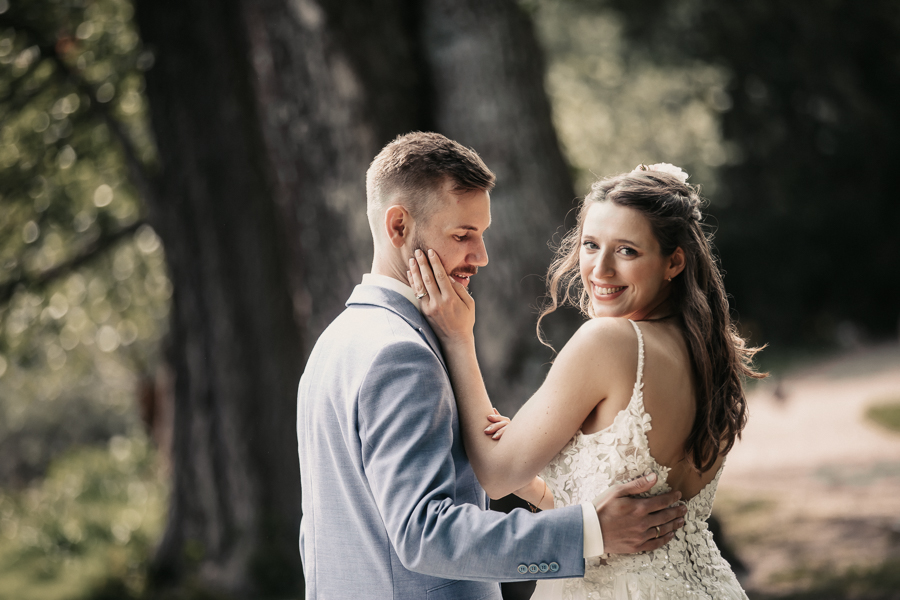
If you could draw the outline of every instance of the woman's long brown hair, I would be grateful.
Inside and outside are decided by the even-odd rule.
[[[664,256],[670,256],[679,246],[685,252],[685,268],[672,282],[670,301],[674,313],[679,315],[682,329],[690,354],[697,390],[697,408],[692,429],[685,443],[685,452],[699,472],[705,472],[712,468],[720,456],[728,453],[746,424],[748,407],[742,383],[745,377],[759,379],[767,376],[753,369],[752,358],[761,348],[749,348],[732,322],[721,274],[708,237],[703,229],[700,210],[702,201],[696,188],[667,173],[652,171],[635,171],[595,182],[579,211],[577,225],[562,240],[547,275],[548,301],[541,311],[537,327],[539,337],[543,340],[540,327],[541,320],[562,305],[569,303],[578,307],[588,318],[593,316],[589,296],[581,281],[579,259],[582,232],[587,211],[595,202],[609,202],[639,211],[649,222]]]

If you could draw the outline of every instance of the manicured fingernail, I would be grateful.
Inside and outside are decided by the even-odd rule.
[[[433,249],[429,249],[428,252],[429,256],[433,256],[432,257],[436,254],[435,253]]]
[[[657,476],[655,473],[652,473],[647,476],[647,481],[651,483],[655,483]]]
[[[494,439],[498,439],[500,435],[499,432],[495,434],[491,437]]]
[[[418,257],[422,255],[422,253],[420,249],[416,249],[415,252],[416,257]]]
[[[485,434],[486,433],[488,433],[491,428],[490,426],[484,429]]]

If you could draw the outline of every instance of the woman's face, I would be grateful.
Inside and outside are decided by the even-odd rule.
[[[593,316],[623,317],[636,320],[666,316],[665,311],[660,314],[653,313],[669,295],[671,284],[668,280],[683,270],[684,256],[680,248],[670,257],[662,256],[659,244],[654,236],[649,222],[639,211],[607,202],[595,202],[587,211],[581,237],[580,258],[580,272],[585,289],[589,295]]]

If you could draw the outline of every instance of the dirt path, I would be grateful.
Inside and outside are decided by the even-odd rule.
[[[866,421],[865,410],[881,398],[900,402],[900,346],[889,346],[836,359],[759,386],[750,396],[751,417],[742,440],[730,455],[719,488],[716,510],[740,557],[746,562],[751,571],[744,583],[751,591],[780,592],[799,588],[818,571],[839,572],[851,566],[878,564],[891,557],[900,557],[900,437]]]

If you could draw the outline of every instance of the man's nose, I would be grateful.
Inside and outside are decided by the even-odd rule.
[[[477,249],[470,255],[469,260],[470,264],[478,267],[482,267],[487,265],[489,261],[488,254],[483,240],[479,241]]]

